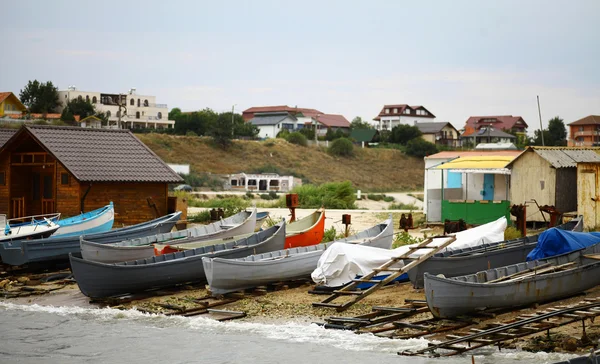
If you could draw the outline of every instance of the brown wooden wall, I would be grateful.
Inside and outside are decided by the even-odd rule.
[[[0,214],[8,214],[9,208],[9,191],[10,179],[9,162],[9,158],[0,158],[0,172],[5,172],[5,184],[0,186]]]
[[[89,211],[104,206],[112,200],[115,210],[115,227],[135,224],[153,219],[157,217],[153,209],[148,205],[147,198],[151,196],[157,208],[159,216],[167,214],[167,204],[168,192],[166,183],[93,183],[85,199],[85,211]],[[89,185],[88,183],[81,183],[80,188],[80,196],[83,197]]]
[[[56,212],[60,212],[63,217],[74,216],[80,214],[80,184],[65,168],[62,164],[57,162],[56,165],[56,170],[55,189],[56,193],[55,197],[56,201]],[[62,181],[61,177],[62,173],[69,173],[69,180],[67,185],[62,185]],[[86,208],[85,212],[93,210]]]

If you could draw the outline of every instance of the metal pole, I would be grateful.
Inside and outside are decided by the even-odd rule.
[[[538,94],[537,99],[538,109],[540,125],[540,129],[542,144],[542,146],[545,146],[544,139],[543,129],[542,122],[541,112],[539,99],[539,95]]]
[[[319,114],[317,114],[315,118],[315,122],[314,135],[315,133],[314,137],[315,145],[318,145],[317,135],[317,131],[318,121]]]

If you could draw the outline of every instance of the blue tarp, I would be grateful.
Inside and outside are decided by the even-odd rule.
[[[582,249],[595,244],[600,243],[600,233],[596,232],[589,233],[575,232],[563,230],[555,228],[551,228],[540,234],[536,247],[527,255],[527,261],[535,260],[566,253],[576,250]]]

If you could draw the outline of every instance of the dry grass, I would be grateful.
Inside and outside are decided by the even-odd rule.
[[[349,180],[358,189],[374,191],[392,191],[413,190],[422,188],[423,182],[424,164],[422,159],[407,156],[398,150],[386,149],[355,149],[356,155],[351,158],[334,157],[326,153],[326,148],[300,147],[280,139],[264,141],[235,141],[228,151],[213,147],[210,138],[181,136],[171,136],[159,134],[137,134],[138,138],[164,160],[169,163],[177,163],[190,164],[194,171],[221,174],[245,172],[267,165],[271,165],[307,178],[312,183],[335,182]]]

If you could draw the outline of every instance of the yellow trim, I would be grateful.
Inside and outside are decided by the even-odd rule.
[[[458,158],[438,166],[434,168],[443,170],[448,169],[501,169],[506,167],[516,156],[471,156],[469,157],[460,157]]]

